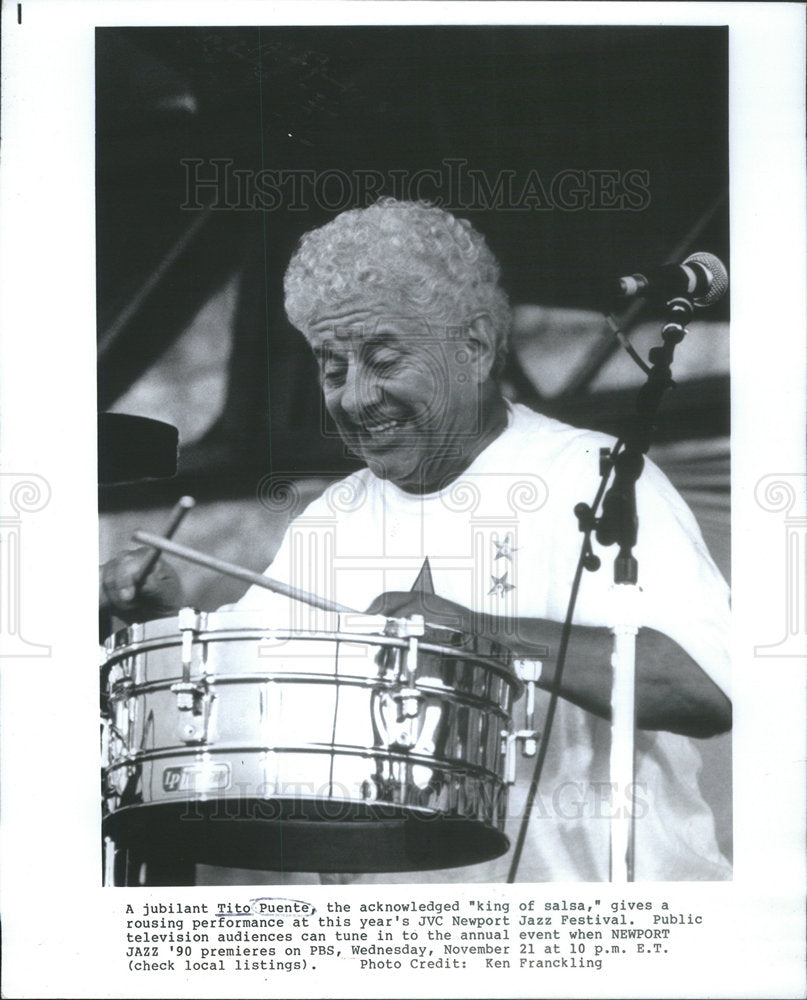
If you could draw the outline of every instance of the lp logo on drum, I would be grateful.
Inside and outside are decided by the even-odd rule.
[[[203,767],[199,765],[191,765],[167,767],[163,773],[163,790],[167,792],[178,792],[182,791],[201,792],[227,789],[230,783],[230,764],[223,762],[218,762]]]

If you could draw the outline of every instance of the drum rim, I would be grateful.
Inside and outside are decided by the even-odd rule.
[[[453,758],[420,752],[344,743],[333,743],[325,745],[282,743],[275,744],[234,741],[223,742],[207,744],[202,747],[177,744],[125,752],[102,768],[102,775],[167,760],[179,760],[201,765],[228,762],[231,757],[244,755],[250,759],[271,755],[285,757],[292,755],[304,755],[314,757],[358,758],[369,761],[378,760],[388,763],[425,767],[431,770],[444,772],[453,778],[468,777],[482,781],[490,781],[495,785],[508,785],[502,775],[481,764],[476,764],[461,758]],[[349,801],[356,801],[348,796],[318,795],[309,797]],[[215,797],[215,790],[195,793],[205,797]],[[276,793],[265,797],[269,799],[295,797]]]
[[[407,638],[346,629],[324,630],[277,628],[260,624],[243,624],[228,628],[216,627],[220,616],[237,616],[234,620],[240,621],[245,618],[263,616],[263,612],[230,610],[209,612],[195,612],[199,617],[198,641],[239,641],[262,638],[280,640],[304,639],[309,641],[344,642],[401,648],[408,644]],[[512,663],[517,656],[508,646],[494,639],[448,626],[425,622],[425,635],[418,640],[423,653],[467,659],[499,675],[513,686],[514,701],[521,695],[524,686]],[[106,640],[104,648],[104,666],[108,667],[122,657],[181,644],[179,615],[130,624],[116,631]],[[462,637],[471,637],[482,649],[471,649],[432,641],[429,636],[440,632]],[[351,621],[363,618],[376,621],[383,616],[350,614]],[[343,616],[333,615],[338,620]]]

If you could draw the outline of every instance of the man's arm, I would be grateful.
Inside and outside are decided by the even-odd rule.
[[[731,726],[731,702],[723,692],[679,645],[663,633],[647,628],[641,628],[636,639],[636,711],[638,728],[664,730],[695,737],[707,737],[727,731]],[[373,603],[367,612],[399,617],[423,613],[427,622],[447,625],[468,632],[486,635],[507,646],[517,655],[541,660],[543,668],[539,686],[551,690],[562,632],[562,624],[542,619],[520,619],[512,621],[474,612],[437,596],[409,592],[384,594]],[[610,718],[611,703],[613,635],[607,627],[573,626],[559,693],[566,699],[603,718]]]
[[[687,653],[667,635],[649,628],[641,628],[636,638],[636,708],[637,726],[644,729],[669,731],[695,737],[708,737],[730,730],[732,722],[731,701]],[[573,626],[559,692],[564,698],[604,718],[610,718],[612,677],[611,656],[614,640],[609,628]],[[547,690],[551,689],[561,636],[562,626],[554,621],[518,620],[514,636],[504,640],[517,654],[541,659],[544,664],[539,686]],[[549,655],[541,658],[542,647],[549,650]]]
[[[731,728],[731,704],[723,686],[728,684],[729,603],[727,586],[708,553],[693,513],[662,471],[648,458],[636,487],[639,534],[634,552],[640,568],[635,613],[642,626],[636,637],[636,715],[638,727],[706,738]],[[611,575],[604,571],[585,575],[576,604],[576,618],[588,624],[573,626],[561,686],[562,696],[603,717],[610,718],[613,637],[608,626],[615,619]],[[551,652],[544,665],[541,687],[551,686],[561,633],[561,624],[579,552],[579,533],[560,531],[547,550],[544,570],[549,580],[564,581],[549,589],[553,599],[531,619],[521,618],[516,623],[515,649],[525,639],[544,643]],[[553,511],[573,510],[580,468],[590,461],[594,442],[581,435],[563,466],[555,471],[552,479],[561,483],[563,495],[556,499]],[[613,561],[614,552],[592,537],[593,550],[606,567]],[[518,606],[530,617],[528,594]]]

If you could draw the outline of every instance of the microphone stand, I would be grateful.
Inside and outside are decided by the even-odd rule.
[[[638,599],[638,563],[632,552],[638,538],[638,519],[636,507],[636,485],[644,466],[644,455],[650,447],[656,417],[664,392],[673,385],[671,369],[675,347],[686,335],[686,325],[693,315],[693,305],[689,298],[680,295],[666,303],[667,317],[661,332],[663,344],[650,350],[646,384],[639,391],[636,402],[636,414],[631,426],[610,452],[606,448],[600,457],[600,471],[603,487],[613,470],[614,481],[602,500],[602,515],[596,518],[596,508],[584,503],[576,505],[575,510],[588,558],[583,565],[594,570],[600,563],[591,550],[591,532],[603,546],[618,544],[618,552],[614,561],[614,579],[611,629],[614,635],[612,697],[612,738],[610,759],[611,811],[611,836],[610,873],[612,882],[631,882],[634,878],[634,814],[635,658],[635,641],[639,626]]]

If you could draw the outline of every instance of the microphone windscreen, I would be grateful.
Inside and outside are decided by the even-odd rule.
[[[693,299],[694,304],[699,307],[707,307],[720,300],[728,289],[728,273],[721,260],[709,252],[696,252],[688,257],[684,262],[684,266],[697,264],[708,271],[711,277],[708,289],[703,295]]]

